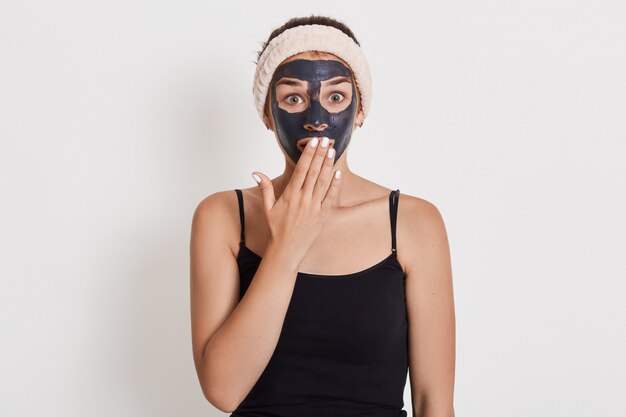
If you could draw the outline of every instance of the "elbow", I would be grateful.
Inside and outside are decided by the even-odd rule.
[[[412,409],[414,417],[455,417],[454,400],[448,396],[442,396],[438,397],[434,396],[427,396],[424,394],[417,394],[412,396]]]
[[[429,404],[419,403],[417,404],[413,404],[413,409],[412,409],[414,417],[455,417],[455,412],[453,404],[449,403],[439,404]]]
[[[208,402],[219,410],[225,413],[231,413],[238,407],[242,400],[242,393],[238,390],[239,386],[236,384],[237,378],[232,379],[232,371],[223,369],[218,366],[215,366],[216,362],[210,357],[210,351],[202,359],[199,374],[202,391],[204,396]]]
[[[219,410],[225,413],[231,413],[238,407],[233,400],[222,393],[216,392],[214,390],[210,389],[211,385],[206,383],[202,388],[204,396],[209,403]]]
[[[241,401],[237,396],[233,394],[232,390],[229,390],[222,379],[213,377],[208,377],[207,372],[201,380],[202,392],[207,401],[219,410],[225,413],[232,413],[237,408]]]

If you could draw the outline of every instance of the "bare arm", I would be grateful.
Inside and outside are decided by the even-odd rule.
[[[296,280],[298,264],[288,250],[271,244],[267,248],[256,274],[244,296],[239,303],[239,278],[236,260],[224,239],[229,233],[223,228],[228,222],[228,214],[218,192],[204,200],[195,211],[192,226],[190,254],[191,260],[191,299],[194,360],[203,392],[208,401],[222,411],[231,412],[247,395],[266,367],[276,347]]]
[[[252,281],[243,298],[239,301],[239,279],[237,261],[226,243],[233,238],[229,225],[229,216],[237,212],[236,206],[223,203],[225,192],[215,194],[204,200],[195,211],[192,226],[190,254],[191,260],[191,288],[192,334],[195,365],[205,397],[220,410],[230,413],[246,397],[266,367],[277,345],[296,281],[299,265],[330,215],[337,194],[339,179],[333,179],[334,149],[328,149],[328,139],[319,146],[316,137],[304,149],[289,182],[280,198],[276,200],[271,180],[263,174],[259,185],[263,198],[264,213],[270,234],[269,243]]]
[[[413,197],[408,197],[404,206],[406,215],[402,217],[406,223],[400,230],[408,231],[405,240],[404,261],[407,274],[406,283],[407,314],[409,322],[409,360],[413,410],[413,417],[454,417],[453,399],[455,364],[455,318],[449,245],[444,223],[439,211],[432,203]],[[399,211],[404,207],[400,202]]]

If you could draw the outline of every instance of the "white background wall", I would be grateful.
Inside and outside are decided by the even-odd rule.
[[[378,183],[432,201],[444,215],[451,245],[457,318],[457,368],[455,392],[456,416],[623,416],[626,341],[624,296],[626,291],[624,165],[626,154],[626,3],[618,0],[574,0],[394,2],[246,2],[70,1],[3,2],[0,11],[0,226],[1,414],[7,416],[223,416],[203,398],[193,367],[190,337],[188,251],[191,217],[198,202],[215,191],[254,186],[250,172],[257,169],[274,176],[282,173],[283,157],[270,131],[266,131],[255,112],[250,90],[257,50],[272,30],[294,15],[325,14],[347,22],[361,42],[372,67],[374,95],[370,117],[354,137],[349,158],[352,170]],[[411,412],[408,380],[404,407]]]

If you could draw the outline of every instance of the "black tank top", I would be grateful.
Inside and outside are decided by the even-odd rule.
[[[406,417],[403,398],[408,369],[407,321],[405,297],[405,274],[397,258],[395,234],[399,189],[389,195],[389,205],[391,232],[391,253],[384,259],[361,271],[339,275],[320,275],[298,272],[293,292],[276,348],[268,364],[247,396],[230,416],[235,417],[329,417],[347,416],[370,417]],[[245,245],[243,196],[241,190],[237,190],[241,223],[240,249],[237,258],[240,274],[240,300],[248,288],[262,258]]]

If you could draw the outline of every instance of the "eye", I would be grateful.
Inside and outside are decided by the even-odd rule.
[[[303,101],[301,97],[297,95],[290,95],[285,98],[285,100],[290,104],[294,104],[294,105],[302,103]],[[297,100],[294,100],[295,99]],[[301,101],[298,101],[299,100]]]
[[[330,97],[330,101],[336,103],[338,103],[342,102],[345,98],[345,97],[342,93],[338,92],[334,92]]]

